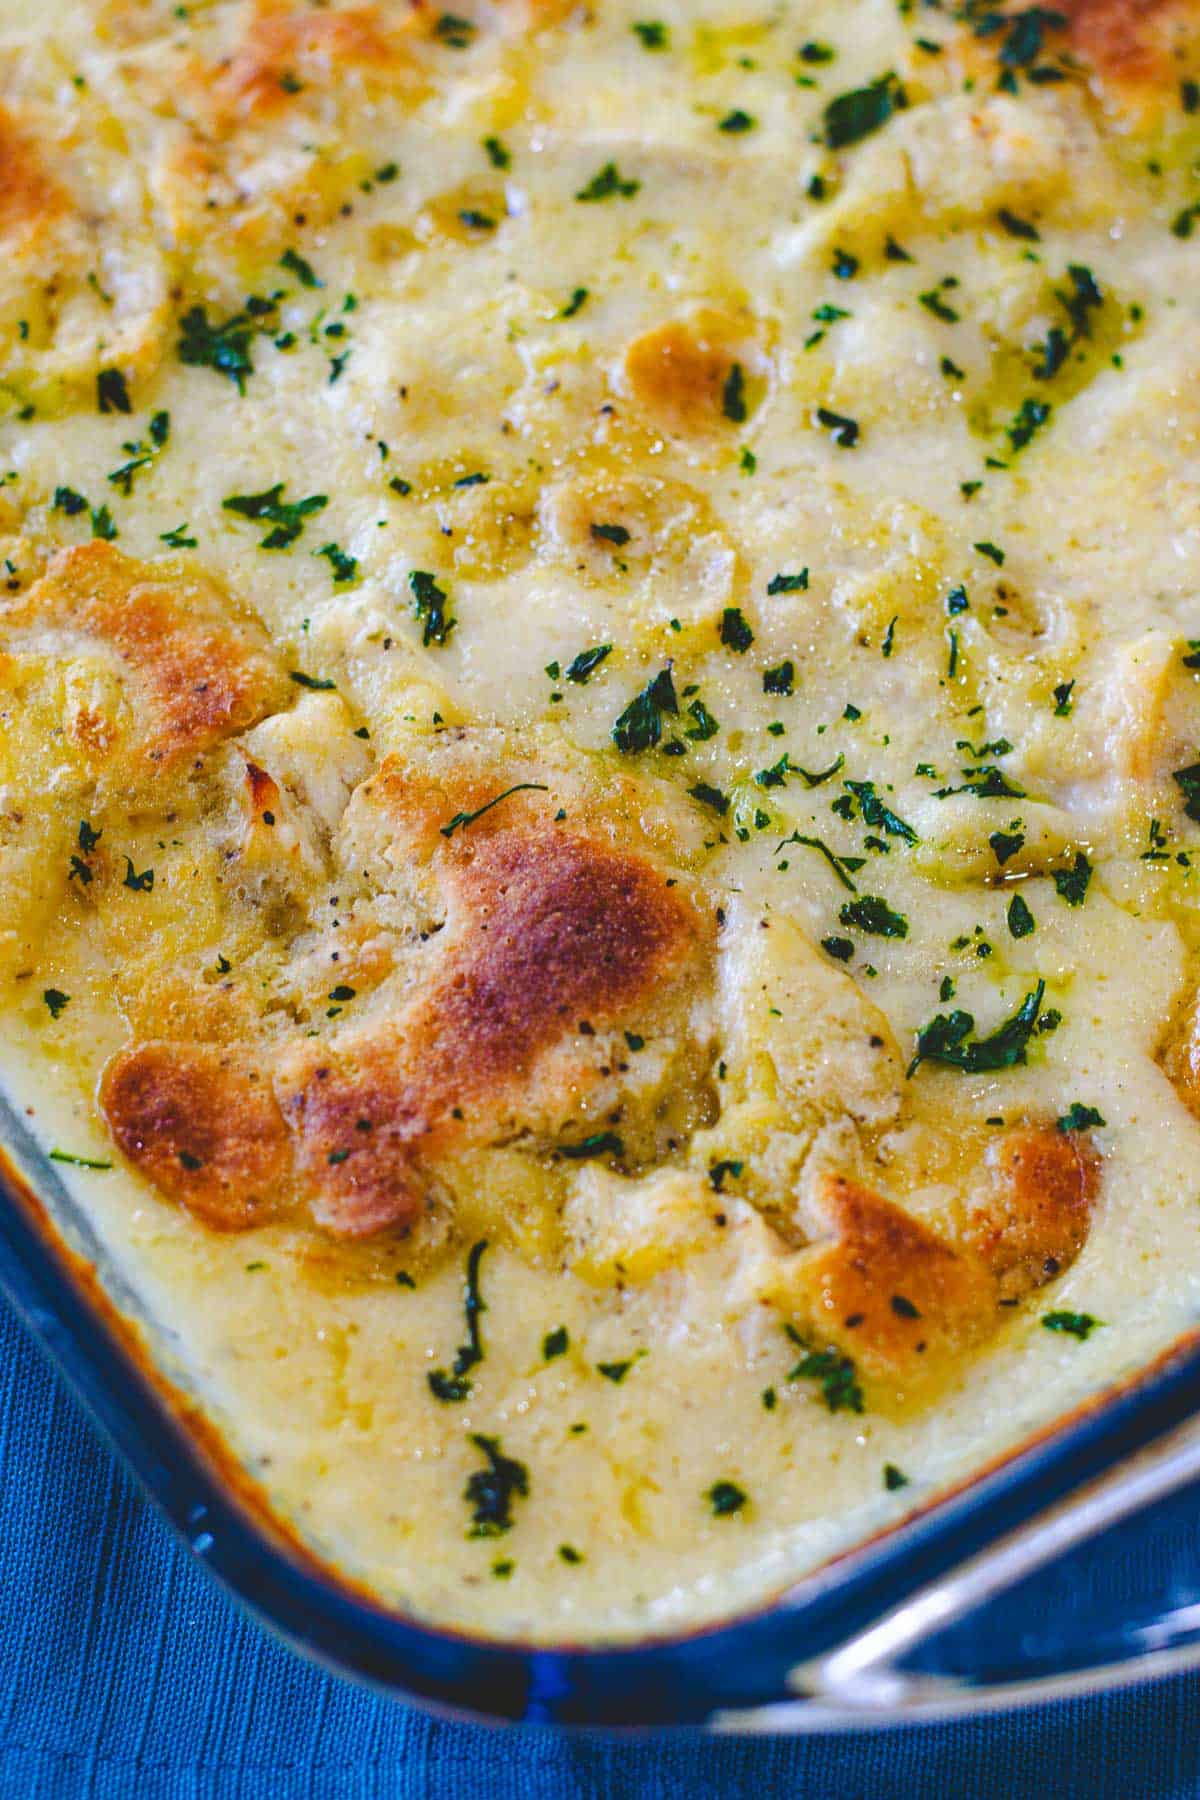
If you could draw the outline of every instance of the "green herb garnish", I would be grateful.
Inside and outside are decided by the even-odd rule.
[[[427,571],[415,570],[409,573],[409,585],[414,598],[414,613],[423,626],[422,643],[426,648],[433,644],[445,645],[457,621],[447,613],[448,594],[439,586],[434,575]]]
[[[906,1072],[910,1079],[921,1063],[928,1061],[974,1073],[990,1072],[1026,1063],[1028,1045],[1038,1028],[1038,1016],[1045,990],[1045,981],[1039,978],[1035,989],[1026,994],[1015,1013],[986,1038],[967,1041],[975,1028],[975,1019],[970,1013],[957,1009],[949,1015],[940,1014],[918,1032],[916,1052]]]
[[[1085,1342],[1093,1330],[1099,1328],[1104,1322],[1089,1314],[1069,1311],[1054,1311],[1042,1317],[1042,1326],[1049,1330],[1074,1336]]]
[[[490,1538],[504,1534],[513,1527],[512,1506],[517,1497],[528,1497],[529,1479],[527,1466],[503,1454],[500,1439],[475,1432],[469,1440],[487,1459],[486,1467],[469,1475],[462,1496],[472,1510],[472,1522],[467,1536],[474,1538]]]
[[[657,746],[661,739],[663,715],[678,715],[679,709],[670,664],[653,677],[617,718],[611,733],[616,748],[625,754],[635,754]]]
[[[427,1371],[427,1380],[432,1393],[442,1402],[455,1403],[466,1399],[473,1389],[467,1372],[482,1361],[485,1353],[479,1326],[480,1315],[487,1310],[479,1285],[479,1268],[482,1257],[488,1246],[486,1239],[473,1245],[468,1255],[464,1296],[464,1311],[467,1328],[467,1341],[457,1349],[451,1372],[441,1370]]]
[[[440,828],[440,834],[446,838],[452,838],[457,831],[466,829],[476,821],[513,794],[523,791],[549,791],[545,784],[533,782],[524,782],[515,784],[473,812],[460,812],[453,816],[449,822]]]

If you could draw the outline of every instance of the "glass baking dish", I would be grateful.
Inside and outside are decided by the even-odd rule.
[[[898,1526],[820,1568],[769,1605],[715,1628],[611,1650],[498,1643],[419,1624],[384,1606],[315,1556],[269,1506],[171,1365],[165,1329],[122,1275],[58,1170],[0,1094],[0,1283],[25,1324],[186,1544],[244,1605],[297,1649],[336,1670],[440,1710],[484,1719],[623,1728],[703,1725],[717,1730],[817,1731],[949,1716],[1056,1697],[1200,1666],[1200,1604],[1167,1604],[1151,1619],[1123,1621],[1109,1642],[992,1654],[975,1644],[969,1668],[950,1673],[912,1666],[919,1648],[1009,1587],[1135,1512],[1200,1479],[1200,1428],[1190,1417],[1200,1398],[1200,1329],[1183,1334],[1148,1368],[1087,1404]]]

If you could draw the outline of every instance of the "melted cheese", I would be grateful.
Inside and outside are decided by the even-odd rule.
[[[1196,386],[1200,13],[1184,0],[1066,0],[1059,11],[792,0],[764,14],[736,0],[418,6],[111,0],[0,3],[0,552],[0,1073],[95,1224],[175,1377],[197,1395],[281,1512],[333,1563],[420,1616],[501,1635],[611,1639],[727,1617],[938,1492],[1167,1346],[1197,1315],[1200,637]]]

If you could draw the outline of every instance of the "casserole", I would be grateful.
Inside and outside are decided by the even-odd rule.
[[[149,1334],[145,1350],[301,1552],[415,1626],[543,1647],[540,1682],[568,1643],[600,1653],[718,1630],[853,1554],[894,1570],[941,1496],[1168,1357],[1167,1391],[1197,1312],[1195,1152],[1200,1141],[1196,546],[1191,364],[1199,79],[1190,5],[1079,0],[1066,7],[692,6],[482,0],[470,7],[99,0],[90,9],[7,15],[0,118],[4,597],[0,613],[0,1073],[26,1178]]]

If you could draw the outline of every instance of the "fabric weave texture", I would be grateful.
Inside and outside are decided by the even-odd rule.
[[[1200,1679],[1191,1678],[982,1721],[813,1739],[718,1740],[691,1733],[632,1740],[446,1723],[327,1674],[284,1647],[243,1613],[180,1546],[97,1437],[11,1315],[0,1302],[0,1800],[158,1800],[298,1800],[302,1797],[419,1800],[482,1794],[494,1800],[567,1800],[574,1796],[830,1796],[837,1800],[909,1800],[1030,1796],[1173,1800],[1200,1794]],[[1036,1638],[1056,1616],[1067,1622],[1143,1603],[1144,1592],[1184,1596],[1190,1569],[1200,1578],[1200,1525],[1193,1493],[1165,1509],[986,1616],[974,1629]]]

